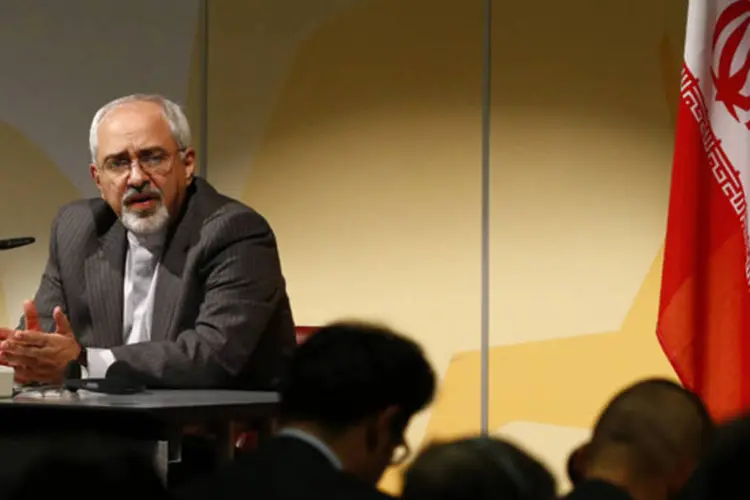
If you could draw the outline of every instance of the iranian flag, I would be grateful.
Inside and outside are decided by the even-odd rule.
[[[679,90],[680,94],[657,333],[660,343],[683,384],[701,395],[715,418],[724,419],[750,407],[750,263],[748,247],[747,195],[750,189],[750,0],[689,0],[684,60]]]

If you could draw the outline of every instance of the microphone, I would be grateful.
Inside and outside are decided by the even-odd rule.
[[[19,238],[0,239],[0,251],[4,250],[8,250],[32,244],[36,241],[34,237],[17,237]]]
[[[138,373],[129,365],[122,361],[115,361],[108,369],[104,378],[96,379],[92,378],[86,379],[81,379],[82,372],[80,364],[75,360],[68,363],[65,370],[65,379],[63,383],[63,388],[74,393],[80,390],[115,395],[126,395],[139,393],[146,391],[146,386],[139,380]]]
[[[72,360],[67,363],[63,373],[64,380],[77,380],[82,378],[82,369],[80,363],[76,360]]]

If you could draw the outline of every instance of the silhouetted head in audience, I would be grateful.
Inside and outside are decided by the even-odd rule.
[[[430,445],[418,456],[404,475],[403,500],[500,500],[552,500],[556,498],[556,487],[554,478],[542,464],[514,445],[498,439],[480,437]]]
[[[713,434],[714,425],[704,405],[695,394],[667,379],[649,379],[637,383],[620,392],[606,407],[596,423],[591,440],[578,453],[574,476],[579,476],[584,480],[602,480],[618,486],[629,493],[636,500],[662,500],[675,497],[692,473],[707,447]]]
[[[167,492],[155,469],[153,452],[145,441],[139,446],[137,442],[89,433],[70,433],[63,435],[22,436],[11,442],[9,437],[0,441],[0,446],[5,447],[8,454],[12,448],[28,448],[14,455],[24,463],[16,465],[13,478],[5,478],[0,497],[9,500],[28,500],[46,498],[75,498],[79,500],[105,498],[109,500],[157,499],[168,498]]]
[[[708,451],[696,470],[694,475],[689,482],[682,498],[686,500],[713,500],[746,499],[750,497],[750,413],[725,424],[718,428],[714,439]]]
[[[421,348],[414,342],[385,327],[362,323],[342,322],[322,327],[296,350],[281,394],[280,417],[283,426],[296,428],[313,435],[328,445],[342,463],[343,469],[372,483],[376,483],[388,465],[404,460],[408,454],[404,433],[412,416],[426,407],[432,400],[435,388],[435,375]]]

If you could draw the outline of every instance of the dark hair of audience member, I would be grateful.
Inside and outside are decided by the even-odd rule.
[[[106,498],[111,500],[154,499],[166,499],[170,497],[156,472],[153,458],[145,447],[138,449],[136,444],[113,438],[75,433],[70,435],[53,437],[35,454],[36,458],[30,459],[19,474],[6,484],[0,497],[9,500],[28,500],[48,497],[85,499]]]
[[[556,485],[553,477],[544,465],[519,448],[501,439],[479,437],[430,445],[416,458],[404,475],[403,500],[493,500],[502,499],[525,500],[551,500],[556,498]]]
[[[714,424],[702,401],[692,392],[669,380],[654,378],[638,382],[618,393],[604,410],[596,423],[591,441],[585,448],[584,459],[586,469],[598,467],[627,467],[629,473],[641,479],[679,477],[687,478],[710,443],[714,430]]]
[[[294,422],[313,422],[328,433],[339,433],[390,407],[399,408],[393,426],[394,435],[401,435],[412,416],[427,406],[433,398],[435,387],[435,374],[420,346],[411,340],[383,326],[358,322],[338,322],[324,327],[317,331],[296,350],[281,392],[280,417],[283,424]]]

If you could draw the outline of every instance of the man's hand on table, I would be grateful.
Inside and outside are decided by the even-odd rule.
[[[77,341],[67,318],[59,306],[54,309],[53,315],[56,325],[56,333],[49,333],[41,331],[38,314],[33,301],[25,301],[24,310],[26,330],[16,330],[0,327],[0,364],[13,367],[15,371],[15,382],[23,384],[37,382],[53,384],[62,383],[66,366],[69,362],[78,358],[81,348]]]

